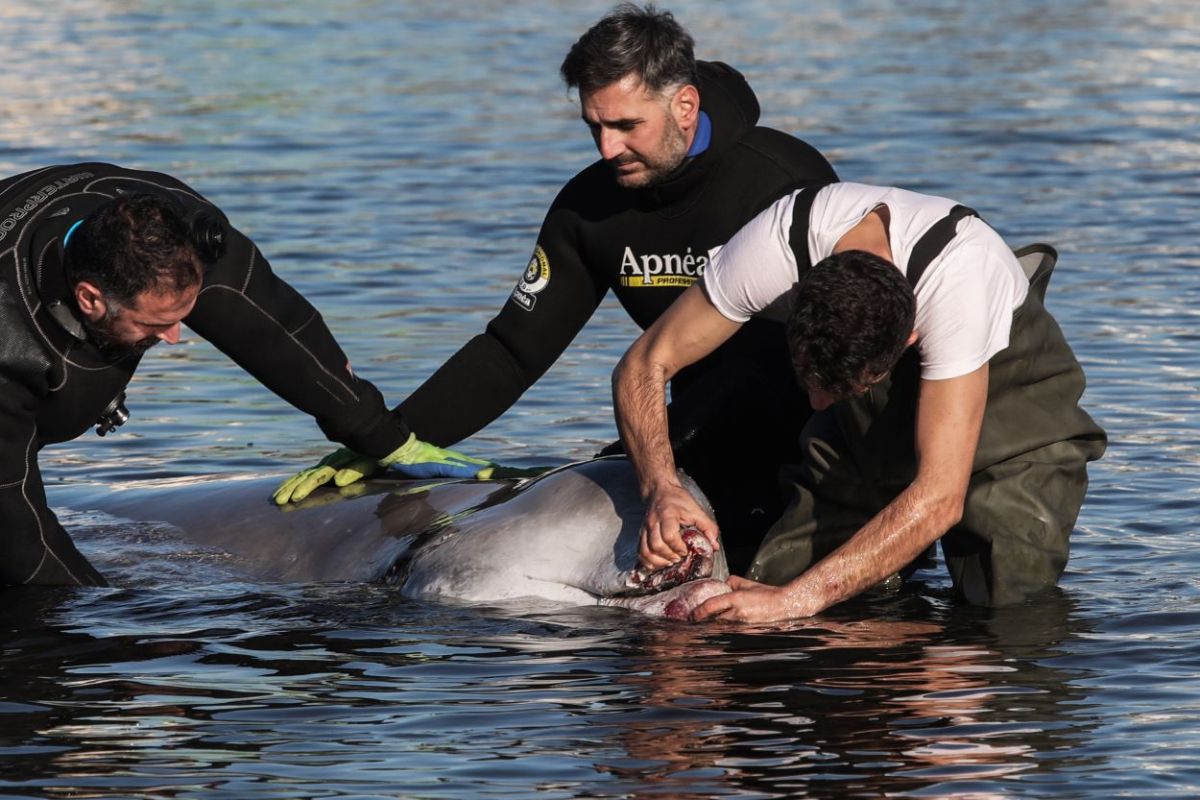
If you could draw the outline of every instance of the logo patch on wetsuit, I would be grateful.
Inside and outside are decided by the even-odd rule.
[[[522,277],[513,291],[512,300],[527,311],[533,309],[536,303],[536,295],[545,289],[550,279],[550,266],[545,252],[539,244],[535,249]]]
[[[630,247],[625,246],[620,268],[620,285],[627,287],[687,288],[694,284],[703,274],[709,260],[706,253],[695,257],[690,246],[684,255],[674,254],[636,254]]]

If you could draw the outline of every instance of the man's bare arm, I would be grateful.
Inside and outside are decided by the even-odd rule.
[[[740,324],[727,319],[716,310],[698,284],[683,293],[661,317],[635,341],[616,368],[613,377],[614,402],[618,429],[638,476],[642,494],[647,503],[647,513],[642,530],[641,558],[649,567],[663,567],[687,553],[679,532],[681,525],[697,527],[715,544],[718,526],[679,483],[669,439],[665,391],[666,384],[681,369],[708,355],[736,332]]]
[[[918,469],[915,481],[841,547],[784,587],[772,587],[741,579],[729,581],[736,591],[711,599],[696,610],[694,617],[765,621],[810,616],[865,591],[903,568],[960,520],[987,399],[988,369],[986,364],[970,374],[952,379],[921,382],[916,435]]]

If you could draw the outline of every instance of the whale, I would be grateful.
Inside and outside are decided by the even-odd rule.
[[[508,606],[535,603],[614,606],[654,616],[684,620],[706,598],[729,591],[724,554],[697,531],[683,531],[689,554],[677,563],[654,572],[638,564],[639,530],[645,511],[632,465],[623,457],[604,457],[562,466],[534,478],[483,480],[407,480],[389,477],[363,481],[341,489],[322,487],[301,503],[279,508],[270,499],[279,477],[196,479],[144,482],[87,493],[73,506],[127,520],[166,524],[186,542],[226,554],[230,568],[252,579],[279,582],[377,582],[392,586],[405,598]],[[681,472],[683,483],[705,507],[707,502],[696,484]]]

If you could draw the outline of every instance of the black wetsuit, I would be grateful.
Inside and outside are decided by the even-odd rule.
[[[327,437],[379,458],[400,446],[410,433],[398,413],[388,410],[375,386],[354,376],[344,355],[317,312],[302,296],[272,273],[269,265],[250,240],[231,227],[220,212],[186,185],[166,175],[93,163],[50,167],[0,181],[0,584],[103,584],[102,576],[82,557],[48,507],[37,463],[37,452],[46,444],[67,441],[84,433],[126,387],[141,357],[136,352],[103,350],[90,339],[78,316],[62,267],[63,237],[72,225],[118,193],[151,192],[174,199],[186,215],[203,208],[223,229],[225,254],[207,268],[197,302],[184,324],[211,342],[289,403],[315,417]]]
[[[722,63],[700,63],[700,106],[711,122],[710,144],[663,183],[639,191],[620,188],[610,165],[598,160],[564,186],[545,217],[533,257],[508,302],[480,335],[471,340],[399,407],[419,437],[444,447],[476,433],[508,409],[552,365],[585,324],[610,289],[638,326],[648,328],[703,272],[709,248],[723,244],[749,220],[797,183],[837,180],[833,168],[812,146],[779,131],[755,126],[759,116],[758,100],[740,73]],[[795,386],[780,325],[754,321],[710,357],[677,376],[672,383],[671,429],[678,462],[694,476],[714,503],[730,555],[751,555],[758,538],[782,507],[777,490],[777,470],[797,440],[802,420],[795,410],[808,402]]]

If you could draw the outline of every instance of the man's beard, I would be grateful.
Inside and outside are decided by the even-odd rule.
[[[619,161],[612,162],[614,170],[623,163],[640,162],[644,167],[643,171],[631,177],[636,179],[637,183],[622,183],[618,172],[617,175],[618,184],[627,189],[645,189],[661,184],[675,173],[687,157],[687,145],[685,135],[672,118],[668,118],[667,127],[661,147],[657,153],[629,159],[623,162]]]
[[[114,336],[112,330],[115,320],[115,314],[111,304],[106,308],[104,317],[95,323],[84,319],[83,324],[88,333],[89,337],[102,352],[112,356],[122,356],[130,354],[141,356],[159,341],[157,337],[146,337],[131,344],[118,341]]]

